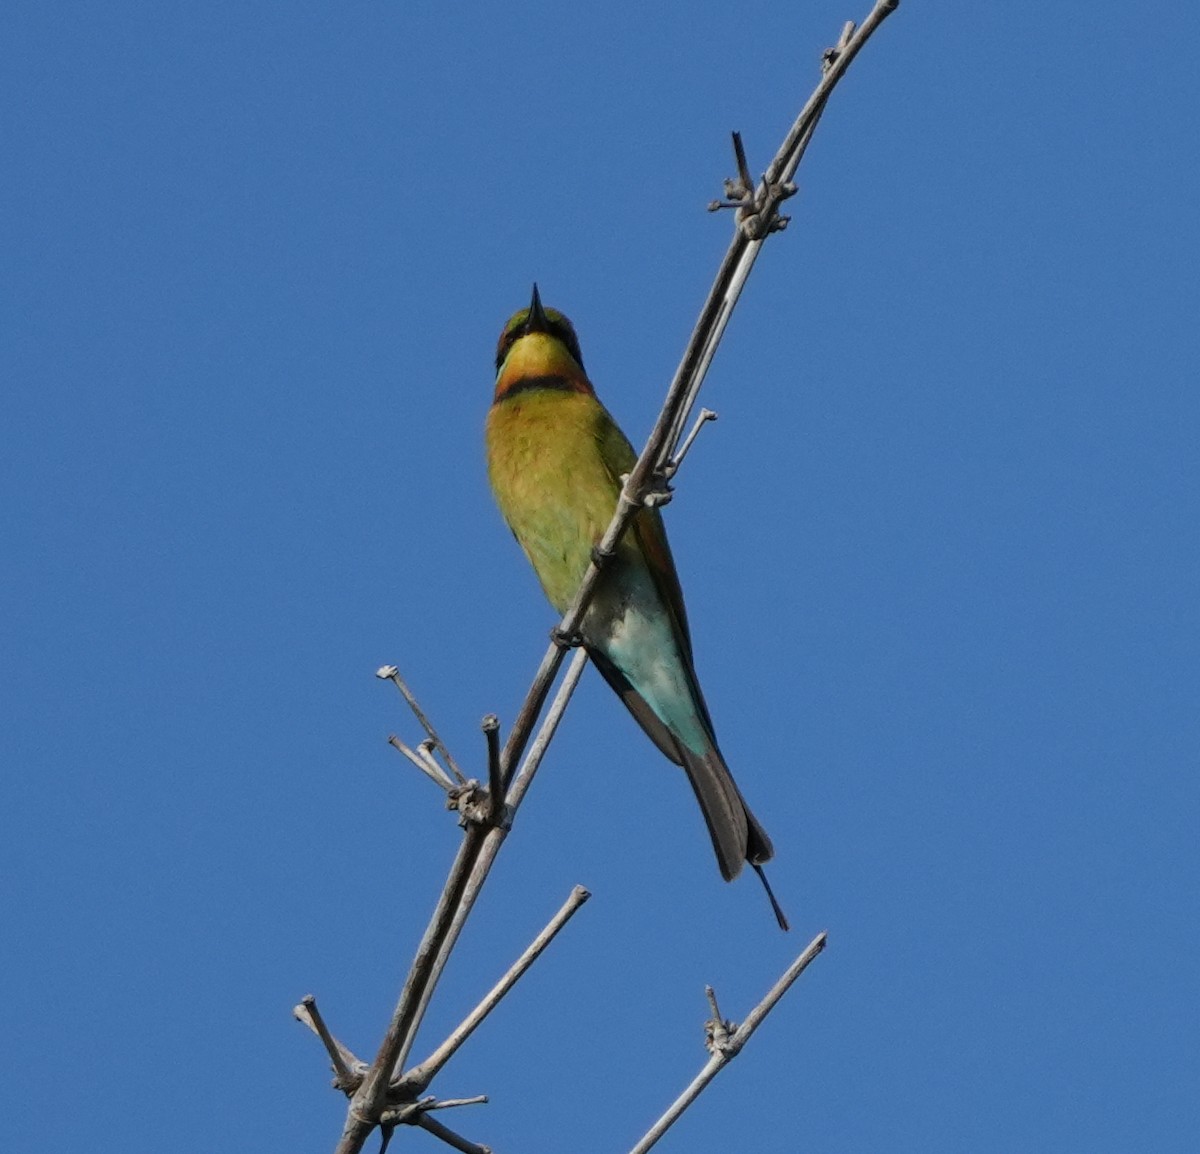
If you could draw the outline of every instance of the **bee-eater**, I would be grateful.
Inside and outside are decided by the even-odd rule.
[[[589,564],[594,549],[612,519],[623,482],[637,460],[631,444],[598,399],[583,367],[579,343],[570,321],[556,310],[543,307],[535,284],[531,305],[512,316],[501,333],[496,354],[497,379],[486,431],[489,480],[501,512],[532,565],[551,604],[561,614],[567,610]],[[723,878],[733,880],[747,860],[761,877],[781,928],[788,926],[760,867],[774,855],[771,841],[744,801],[717,745],[709,713],[697,681],[682,593],[658,508],[642,507],[605,565],[580,629],[580,639],[597,668],[658,748],[686,771],[706,821]]]

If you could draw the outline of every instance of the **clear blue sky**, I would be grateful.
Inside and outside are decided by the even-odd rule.
[[[0,634],[4,774],[0,807],[0,1148],[13,1151],[330,1151],[344,1115],[322,1052],[289,1011],[310,990],[347,1044],[372,1055],[458,834],[433,789],[384,744],[389,731],[420,737],[375,667],[399,663],[461,759],[480,762],[480,715],[512,719],[554,619],[487,493],[481,446],[496,334],[533,282],[576,322],[596,387],[636,443],[644,438],[732,227],[703,210],[731,169],[727,131],[742,130],[754,168],[762,168],[815,80],[820,52],[868,2],[557,5],[9,3],[0,18],[4,147]],[[801,174],[792,228],[766,248],[703,397],[722,417],[703,434],[666,515],[694,624],[698,666],[726,754],[779,851],[771,876],[796,928],[779,935],[752,877],[724,885],[687,787],[590,670],[431,1013],[422,1052],[487,988],[577,882],[596,897],[433,1090],[493,1097],[451,1122],[499,1151],[624,1151],[700,1066],[705,981],[736,1019],[819,929],[831,944],[746,1051],[663,1145],[663,1151],[1194,1151],[1198,1141],[1200,894],[1198,502],[1200,315],[1199,16],[1187,5],[903,2],[838,90]]]

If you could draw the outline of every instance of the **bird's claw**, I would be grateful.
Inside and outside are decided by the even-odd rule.
[[[603,568],[614,556],[614,551],[610,550],[606,551],[602,549],[598,543],[591,547],[590,554],[591,562],[598,570]]]
[[[583,644],[583,639],[579,631],[567,632],[556,626],[550,630],[550,638],[553,644],[562,649],[571,649],[579,647]]]
[[[652,508],[660,507],[667,504],[673,499],[674,492],[664,474],[656,478],[655,486],[646,490],[642,497],[642,503],[645,507]]]

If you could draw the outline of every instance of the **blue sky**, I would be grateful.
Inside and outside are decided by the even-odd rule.
[[[591,377],[636,444],[648,430],[727,240],[731,220],[703,212],[731,168],[727,132],[739,128],[761,170],[815,81],[820,52],[866,3],[609,5],[584,13],[557,5],[12,3],[2,15],[4,292],[0,667],[5,771],[0,802],[3,1149],[331,1151],[344,1113],[316,1041],[289,1017],[293,1002],[313,991],[337,1034],[371,1056],[458,837],[433,788],[384,744],[389,731],[420,737],[375,667],[397,662],[461,759],[482,764],[481,715],[514,716],[554,619],[489,498],[481,453],[496,334],[533,282],[577,324]],[[442,1096],[491,1095],[451,1124],[498,1150],[625,1151],[700,1066],[705,981],[738,1019],[819,929],[831,946],[661,1150],[1194,1151],[1198,1126],[1198,500],[1198,15],[1184,5],[902,3],[836,92],[801,174],[792,227],[763,252],[702,398],[719,413],[687,463],[667,520],[693,623],[698,667],[727,758],[778,847],[771,876],[795,928],[779,935],[752,878],[724,885],[687,788],[590,670],[435,1002],[418,1056],[467,1010],[579,882],[596,897],[432,1088]]]

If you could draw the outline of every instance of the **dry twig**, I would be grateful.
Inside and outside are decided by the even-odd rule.
[[[696,1077],[631,1150],[629,1154],[645,1154],[666,1132],[715,1077],[741,1050],[750,1037],[788,989],[826,945],[826,936],[824,932],[816,937],[754,1008],[743,1024],[737,1028],[721,1018],[711,986],[706,990],[714,1016],[708,1023],[708,1047],[712,1055]]]
[[[796,191],[792,179],[832,90],[866,41],[900,0],[878,0],[862,27],[846,24],[837,45],[823,55],[823,76],[760,182],[753,183],[740,135],[733,135],[738,178],[726,182],[727,200],[709,207],[736,209],[736,229],[646,444],[623,484],[613,519],[602,537],[572,603],[559,624],[501,751],[498,747],[498,722],[489,716],[484,725],[488,743],[488,803],[482,806],[459,805],[466,833],[418,949],[380,1048],[369,1067],[333,1038],[308,997],[295,1013],[321,1037],[335,1069],[335,1085],[351,1096],[346,1121],[335,1154],[358,1154],[371,1130],[382,1125],[388,1138],[397,1123],[417,1124],[463,1152],[487,1154],[487,1148],[470,1142],[429,1117],[428,1110],[465,1101],[415,1098],[553,936],[550,926],[463,1024],[421,1065],[402,1073],[428,1002],[587,662],[586,652],[578,648],[531,745],[536,724],[594,593],[602,569],[639,507],[669,501],[669,484],[708,414],[702,413],[694,430],[679,444],[701,385],[763,241],[788,223],[778,207]],[[637,1146],[634,1154],[647,1150],[739,1049],[785,990],[825,944],[823,933],[807,949],[739,1029],[730,1034],[714,1008],[713,1057],[690,1087]],[[394,666],[385,666],[378,675],[393,681],[428,735],[415,752],[395,737],[391,744],[451,794],[479,789],[461,771]],[[431,754],[438,751],[457,785]],[[559,911],[559,927],[571,914]]]

